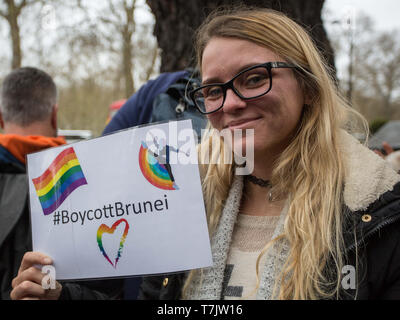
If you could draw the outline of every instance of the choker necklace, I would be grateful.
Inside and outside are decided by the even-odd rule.
[[[264,180],[255,176],[251,175],[247,175],[246,178],[246,179],[252,183],[265,188],[270,187],[272,186],[269,180]]]
[[[254,184],[255,184],[264,188],[272,187],[272,185],[269,180],[264,180],[255,176],[251,175],[248,175],[244,177],[247,180]],[[272,197],[272,192],[270,191],[268,195],[268,198],[269,202],[273,202],[274,201]]]

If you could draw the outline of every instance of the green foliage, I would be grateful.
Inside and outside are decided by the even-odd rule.
[[[376,133],[382,126],[388,122],[388,120],[383,118],[378,118],[373,120],[372,120],[369,125],[370,129],[370,134],[372,135]]]

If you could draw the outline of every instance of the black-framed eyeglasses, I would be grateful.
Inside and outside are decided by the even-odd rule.
[[[229,81],[225,83],[220,83],[208,84],[195,89],[190,92],[190,97],[199,111],[204,114],[210,114],[219,110],[223,107],[226,97],[226,93],[228,89],[232,89],[233,92],[243,100],[248,100],[260,97],[268,93],[272,87],[272,77],[271,68],[297,68],[295,65],[284,62],[267,62],[265,63],[252,66],[240,72]]]

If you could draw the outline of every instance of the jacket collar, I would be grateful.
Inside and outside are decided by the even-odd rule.
[[[383,227],[392,223],[400,219],[400,215],[398,209],[393,208],[399,205],[400,195],[400,177],[384,159],[362,145],[354,137],[343,131],[340,138],[339,146],[344,156],[344,162],[346,173],[344,190],[343,194],[344,198],[345,206],[344,210],[351,211],[347,216],[347,220],[344,226],[343,234],[346,250],[351,250],[357,246],[364,244],[374,234]]]
[[[376,154],[364,146],[356,139],[345,131],[342,131],[340,136],[339,147],[344,157],[344,162],[346,174],[345,179],[344,194],[344,201],[347,207],[352,211],[356,211],[365,210],[385,193],[393,190],[394,186],[400,181],[400,177],[386,161]]]
[[[7,172],[10,170],[4,170],[5,167],[14,167],[16,166],[22,169],[22,171],[25,171],[25,167],[23,163],[21,162],[10,153],[6,148],[1,145],[0,146],[0,172]]]
[[[0,134],[0,158],[1,190],[0,195],[1,199],[0,204],[0,248],[4,241],[10,233],[15,227],[18,221],[23,214],[27,213],[28,200],[28,187],[27,178],[25,172],[25,158],[26,154],[39,151],[47,148],[65,144],[64,138],[57,138],[37,136],[28,136],[8,135]]]
[[[30,136],[24,136],[13,134],[0,134],[0,145],[9,151],[20,163],[25,164],[26,162],[26,155],[30,153],[36,152],[45,149],[62,145],[66,143],[65,139],[61,137]]]

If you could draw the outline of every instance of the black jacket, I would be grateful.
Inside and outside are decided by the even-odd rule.
[[[27,179],[24,166],[16,162],[13,163],[0,160],[0,285],[1,295],[0,299],[10,299],[9,295],[11,288],[11,281],[16,276],[23,256],[28,251],[32,249],[31,240],[28,201],[28,188]]]

